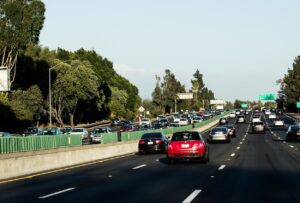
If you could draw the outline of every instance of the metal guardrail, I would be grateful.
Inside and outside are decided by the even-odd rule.
[[[15,137],[0,137],[0,154],[7,153],[21,152],[51,149],[63,147],[82,146],[82,139],[81,135],[52,135],[46,136],[37,136]],[[120,133],[122,134],[116,133],[101,133],[101,144],[114,143],[121,141],[126,141],[139,140],[144,133],[151,132],[161,132],[167,135],[172,134],[176,132],[184,131],[193,129],[193,127],[198,128],[217,120],[229,114],[227,113],[222,115],[216,116],[212,118],[193,125],[190,125],[178,127],[173,127],[162,129],[142,131],[126,132]]]
[[[0,140],[0,154],[8,153],[21,152],[30,151],[43,150],[64,147],[81,146],[82,144],[82,140],[80,135],[53,135],[51,136],[38,136],[16,137],[1,137]]]
[[[155,132],[161,132],[167,135],[182,131],[189,130],[193,129],[193,125],[187,125],[189,126],[171,127],[163,129],[152,130],[140,131],[127,132],[117,133],[100,133],[101,137],[101,144],[114,143],[121,141],[130,141],[139,140],[144,133]],[[195,123],[194,127],[197,128],[207,125],[207,124],[217,120],[229,114],[230,113],[225,113],[225,114],[213,117],[213,118],[203,121],[199,123]]]

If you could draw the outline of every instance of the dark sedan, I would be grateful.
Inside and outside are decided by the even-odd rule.
[[[164,133],[158,132],[154,132],[150,133],[147,133],[143,134],[140,140],[139,139],[138,148],[139,154],[151,153],[158,152],[165,152],[167,148],[168,142],[169,142],[167,138]]]
[[[289,126],[286,137],[286,141],[288,142],[289,141],[300,141],[300,126],[292,125],[290,126]]]

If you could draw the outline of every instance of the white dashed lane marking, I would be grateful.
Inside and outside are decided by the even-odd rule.
[[[134,170],[147,166],[148,165],[145,164],[132,168]]]
[[[44,196],[38,197],[38,199],[46,199],[46,198],[50,197],[63,193],[76,189],[74,188],[69,188],[64,190],[63,190],[49,194]]]
[[[202,190],[200,189],[198,189],[194,191],[181,203],[191,203]]]
[[[219,170],[223,170],[226,166],[227,165],[222,165],[217,169]]]

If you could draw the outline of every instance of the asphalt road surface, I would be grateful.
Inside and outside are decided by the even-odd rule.
[[[167,163],[164,154],[140,155],[131,155],[71,169],[64,171],[29,177],[16,181],[0,184],[0,202],[6,203],[13,202],[129,202],[145,203],[162,202],[202,202],[243,203],[252,202],[293,203],[300,202],[300,143],[286,143],[284,139],[287,127],[278,128],[270,127],[266,134],[251,134],[250,124],[236,124],[237,137],[232,139],[231,143],[210,144],[210,162],[205,164],[189,161],[182,161],[171,165]],[[234,123],[233,118],[229,122]],[[247,121],[251,120],[249,115]]]

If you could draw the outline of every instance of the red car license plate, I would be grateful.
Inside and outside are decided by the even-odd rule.
[[[181,147],[184,148],[189,148],[189,144],[182,144]]]

